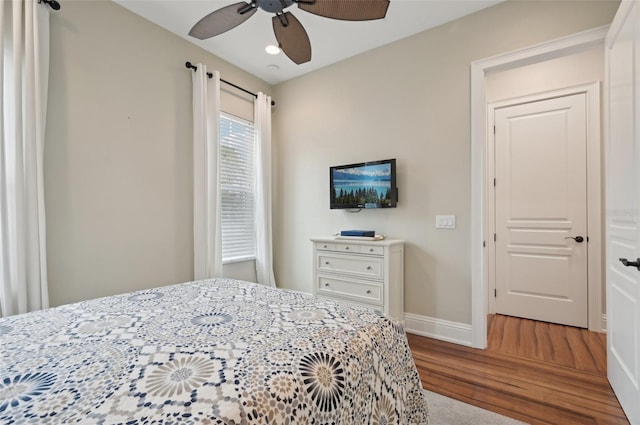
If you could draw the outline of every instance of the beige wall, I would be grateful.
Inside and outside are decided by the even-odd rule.
[[[223,78],[254,91],[271,92],[271,86],[109,1],[62,1],[62,10],[51,14],[51,61],[45,155],[45,184],[47,224],[48,271],[52,305],[57,305],[73,301],[191,280],[193,275],[191,72],[184,67],[185,61],[204,62],[211,68],[220,70]],[[224,268],[226,274],[243,278],[256,276],[250,266],[234,264]],[[225,95],[227,106],[247,110],[242,104]]]
[[[278,116],[274,123],[275,163],[277,186],[275,196],[275,274],[280,286],[303,291],[311,291],[312,262],[310,237],[331,234],[345,228],[365,228],[405,240],[405,312],[465,323],[471,323],[470,228],[470,100],[469,65],[473,61],[610,23],[617,7],[615,1],[510,1],[467,17],[380,48],[276,86],[274,95],[278,102]],[[330,165],[396,157],[398,161],[399,204],[397,209],[350,213],[329,209],[328,170]],[[457,218],[456,230],[435,229],[436,214],[454,214]]]
[[[566,56],[504,71],[488,73],[486,77],[486,98],[488,102],[492,102],[510,99],[517,97],[591,83],[604,81],[604,49],[603,44],[587,48],[583,51]]]

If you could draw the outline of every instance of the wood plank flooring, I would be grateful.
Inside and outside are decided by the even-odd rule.
[[[424,388],[534,425],[564,424],[587,425],[625,425],[629,424],[606,378],[606,335],[581,329],[492,314],[489,318],[488,349],[481,350],[410,334],[408,339]]]

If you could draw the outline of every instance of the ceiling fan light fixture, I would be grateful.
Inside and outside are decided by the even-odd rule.
[[[265,48],[266,53],[270,54],[271,55],[276,55],[280,53],[280,51],[281,51],[279,46],[271,44],[272,45],[267,45]]]

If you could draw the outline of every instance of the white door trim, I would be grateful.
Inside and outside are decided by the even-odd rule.
[[[488,260],[487,249],[483,248],[483,243],[487,241],[488,231],[487,196],[487,178],[486,173],[488,130],[487,121],[487,106],[485,88],[485,76],[488,72],[514,68],[572,54],[603,43],[609,26],[603,26],[565,37],[560,38],[526,48],[471,62],[471,262],[472,296],[472,330],[473,348],[487,348],[487,314],[489,310],[488,297]],[[600,249],[601,239],[598,235],[590,236],[591,246],[596,246]],[[600,205],[601,201],[589,195],[589,209],[594,202]],[[589,311],[589,327],[592,329],[592,318],[596,315]],[[600,267],[600,261],[591,261],[591,254],[588,261]],[[598,318],[598,325],[593,324],[594,328],[598,330],[600,322]],[[590,162],[595,159],[590,151]],[[597,217],[593,216],[590,222],[595,222]],[[597,167],[599,180],[600,167]],[[589,183],[594,179],[589,176]],[[600,318],[601,309],[597,314]]]
[[[587,150],[587,203],[586,207],[587,211],[588,260],[588,324],[590,330],[602,332],[602,266],[601,191],[601,151],[600,100],[600,82],[593,83],[537,93],[515,98],[488,103],[487,126],[490,129],[494,127],[494,113],[495,109],[579,94],[585,94],[585,100]],[[487,195],[486,212],[487,217],[487,234],[496,234],[495,223],[495,202],[492,178],[495,174],[494,151],[494,142],[495,134],[490,130],[487,140],[486,150],[487,154],[485,168],[487,172],[484,190]],[[488,291],[490,295],[495,289],[495,245],[490,240],[487,244]],[[495,297],[488,296],[488,313],[495,313]]]

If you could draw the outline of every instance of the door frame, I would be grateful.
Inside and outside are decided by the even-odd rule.
[[[489,72],[516,68],[582,51],[593,46],[604,45],[604,41],[609,25],[599,27],[518,50],[472,62],[470,67],[471,91],[471,174],[471,261],[472,347],[484,349],[487,345],[487,315],[489,311],[488,262],[486,243],[488,239],[487,216],[487,143],[489,138],[487,118],[487,105],[485,89],[485,75]],[[592,324],[592,316],[602,315],[601,310],[589,314],[589,329],[603,330],[600,320]],[[601,250],[602,241],[600,235],[589,235],[591,245]],[[590,199],[589,203],[596,202],[596,199]],[[602,204],[599,197],[596,204]],[[600,262],[590,262],[596,264],[600,267]],[[600,276],[600,287],[602,281]]]
[[[602,239],[601,188],[601,142],[600,81],[586,84],[532,94],[489,103],[487,109],[487,128],[492,129],[495,125],[495,113],[496,109],[579,94],[585,94],[587,161],[586,167],[587,177],[587,202],[585,206],[587,219],[587,238],[588,322],[589,330],[600,331],[604,329],[601,318],[602,306],[602,254],[601,249]],[[495,187],[492,182],[495,175],[495,133],[491,130],[487,138],[485,171],[485,181],[487,228],[487,235],[495,234]],[[491,296],[496,288],[495,270],[496,246],[494,239],[490,238],[487,245],[488,299],[488,313],[495,313],[495,297]]]

